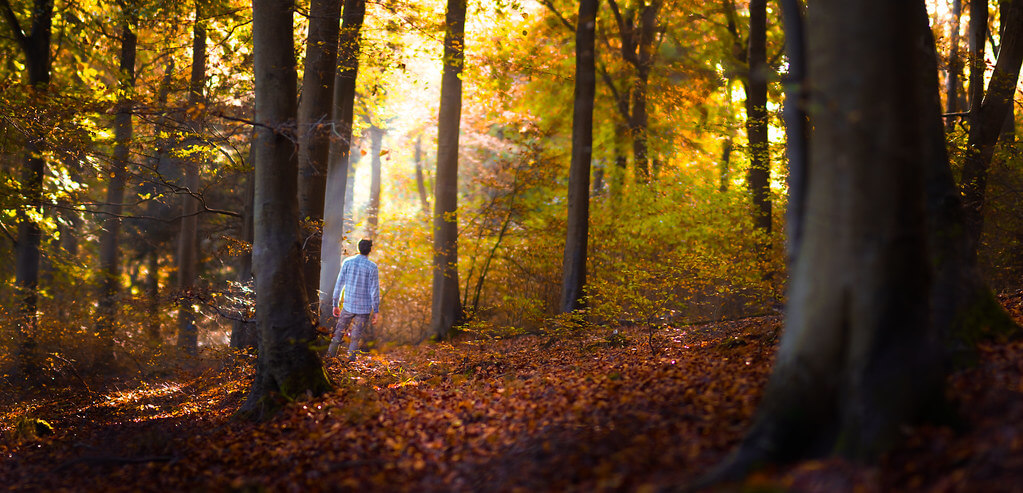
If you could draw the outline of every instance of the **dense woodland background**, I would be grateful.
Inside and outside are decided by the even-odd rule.
[[[265,394],[329,393],[318,355],[331,322],[327,305],[338,263],[362,236],[375,239],[371,258],[380,266],[383,323],[374,328],[375,347],[399,356],[354,368],[327,365],[327,378],[358,399],[341,406],[349,423],[363,423],[359,401],[386,415],[394,395],[367,397],[358,381],[378,390],[467,373],[506,380],[512,371],[542,371],[498,356],[525,349],[502,339],[545,337],[536,351],[604,348],[613,370],[598,369],[600,382],[617,381],[629,372],[615,365],[618,350],[655,366],[684,344],[717,350],[701,357],[755,363],[757,374],[740,385],[741,412],[728,422],[746,423],[769,368],[791,281],[794,212],[805,171],[793,169],[792,155],[807,155],[784,108],[797,99],[808,69],[795,62],[791,18],[816,15],[804,2],[741,0],[399,2],[363,0],[288,2],[0,0],[5,20],[0,39],[0,258],[0,366],[0,381],[17,399],[55,388],[97,389],[114,381],[148,384],[221,365],[213,392],[258,417],[269,417]],[[932,43],[935,56],[906,66],[879,59],[874,79],[889,76],[918,95],[914,70],[937,72],[936,108],[906,102],[901,108],[944,125],[941,159],[952,178],[962,222],[939,243],[960,245],[965,298],[992,289],[1013,316],[1023,270],[1023,171],[1016,137],[1023,8],[1015,1],[926,1],[930,32],[895,23],[889,30]],[[707,468],[742,437],[740,425],[712,445],[684,456]],[[298,339],[320,375],[313,378],[281,350]],[[580,133],[580,102],[588,95],[580,80],[590,83],[592,134]],[[987,306],[951,317],[996,327]],[[240,403],[238,380],[250,378],[258,354],[259,362],[247,403]],[[478,489],[485,479],[457,476],[456,488]],[[408,484],[431,485],[413,460]],[[136,451],[160,464],[173,453]],[[724,378],[737,370],[724,365],[705,378]],[[416,351],[442,351],[435,361],[417,359]],[[727,321],[758,320],[733,331]],[[442,383],[448,393],[464,381]],[[668,399],[654,414],[678,404]]]

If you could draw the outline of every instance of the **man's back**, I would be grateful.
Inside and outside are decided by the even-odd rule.
[[[333,294],[334,306],[336,306],[343,292],[344,298],[343,309],[351,313],[360,314],[375,313],[379,311],[379,296],[378,267],[365,255],[358,254],[343,260]]]

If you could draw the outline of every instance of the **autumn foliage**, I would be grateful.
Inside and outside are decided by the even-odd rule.
[[[334,363],[327,368],[336,390],[318,398],[299,397],[271,421],[257,424],[231,419],[251,382],[252,359],[236,354],[207,357],[202,368],[143,383],[111,385],[91,390],[48,391],[18,402],[5,394],[0,482],[10,490],[175,491],[191,490],[352,491],[659,491],[691,483],[723,457],[739,440],[757,403],[779,336],[781,317],[773,316],[702,325],[544,330],[542,334],[507,338],[475,338],[402,347],[366,356],[352,364]],[[1023,450],[1019,437],[1023,403],[1017,383],[1023,378],[1023,342],[983,345],[979,364],[949,378],[956,420],[906,431],[906,443],[872,468],[836,460],[816,461],[759,473],[747,480],[747,487],[804,491],[996,491],[1018,482]],[[1019,318],[1023,293],[1002,300]],[[52,434],[36,426],[39,419],[52,426]]]

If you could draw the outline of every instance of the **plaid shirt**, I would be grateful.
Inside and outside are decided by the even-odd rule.
[[[342,309],[350,313],[359,314],[375,313],[379,312],[380,297],[379,293],[378,270],[377,265],[364,255],[355,255],[345,259],[342,263],[333,293],[333,306],[337,307],[343,293],[344,301]]]

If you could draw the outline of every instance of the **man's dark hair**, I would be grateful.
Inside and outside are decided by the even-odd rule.
[[[368,255],[372,248],[373,243],[371,239],[363,239],[359,241],[358,246],[359,253],[363,255]]]

